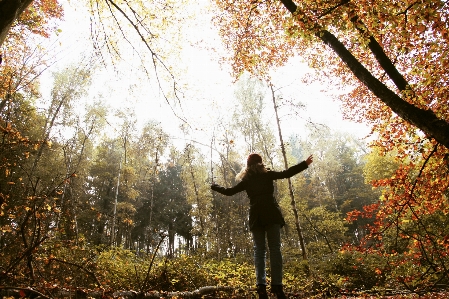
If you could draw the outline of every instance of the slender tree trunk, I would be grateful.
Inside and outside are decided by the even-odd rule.
[[[210,141],[210,180],[211,184],[216,182],[215,181],[214,173],[213,154],[212,147],[214,143],[215,139],[215,130],[214,128],[214,133],[212,134],[212,138]],[[219,247],[220,241],[220,236],[218,228],[218,224],[216,232],[217,236],[216,238],[217,246],[215,246],[216,250],[216,254],[218,258],[219,262],[221,260],[220,251],[220,245]],[[215,192],[211,192],[212,194],[212,202],[215,203]],[[215,217],[215,223],[217,223],[217,217]]]
[[[113,218],[111,230],[111,246],[114,246],[115,238],[115,231],[116,217],[117,209],[118,197],[118,193],[120,181],[121,168],[122,164],[121,161],[121,157],[119,167],[118,176],[116,188],[115,197],[113,214]]]
[[[7,102],[11,100],[10,99],[11,96],[8,92],[5,97],[0,103],[0,112],[2,112],[2,111],[6,106]]]
[[[197,184],[196,181],[193,167],[192,166],[192,160],[190,156],[190,149],[191,148],[187,149],[187,157],[189,160],[189,171],[192,179],[194,190],[196,201],[199,210],[201,208],[201,204],[200,197]],[[202,236],[204,231],[204,227],[203,218],[201,215],[198,215],[199,220],[200,224],[200,229],[199,236]]]
[[[47,118],[46,123],[44,129],[44,134],[43,139],[35,158],[30,174],[33,174],[38,164],[43,153],[44,146],[46,146],[48,140],[52,129],[56,119],[64,102],[67,100],[68,96],[66,94],[59,102],[55,111],[52,116],[51,115],[52,112],[53,102],[49,109],[49,113],[48,117],[51,117],[50,121]]]
[[[153,172],[151,180],[151,186],[150,205],[150,210],[148,226],[150,227],[148,235],[149,236],[147,240],[148,244],[151,244],[152,240],[151,232],[151,228],[153,217],[154,197],[154,188],[156,180],[158,163],[159,159],[158,152],[158,147],[156,147],[155,154],[155,163],[153,168]],[[149,248],[147,245],[147,253],[149,253]]]
[[[292,184],[290,178],[288,178],[288,183],[289,191],[291,202],[290,202],[294,215],[296,228],[302,252],[302,256],[304,260],[307,260],[307,254],[305,246],[301,227],[295,200]],[[278,113],[275,95],[275,93],[272,85],[270,83],[270,87],[272,94],[272,99],[274,107],[276,119],[279,135],[281,146],[282,153],[284,161],[284,166],[286,170],[288,167],[288,163],[284,144],[282,134]]]
[[[171,223],[170,221],[168,231],[168,256],[170,257],[174,257],[174,246],[175,234],[172,221]]]

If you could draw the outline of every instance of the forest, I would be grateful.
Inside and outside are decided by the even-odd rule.
[[[260,153],[267,168],[280,171],[305,160],[312,153],[315,162],[304,172],[287,180],[276,181],[275,194],[286,222],[281,235],[284,268],[283,286],[288,298],[449,298],[449,6],[446,0],[374,2],[365,0],[305,1],[254,0],[170,1],[85,0],[75,4],[57,0],[0,0],[0,294],[2,298],[258,298],[253,264],[253,243],[248,223],[249,200],[244,192],[229,197],[211,191],[211,183],[233,187],[249,153]],[[363,138],[305,117],[307,105],[303,93],[296,97],[283,92],[283,83],[275,80],[274,71],[300,55],[310,69],[302,80],[304,84],[318,83],[322,88],[335,91],[334,100],[341,103],[344,118],[370,128]],[[194,93],[201,81],[187,72],[186,47],[201,47],[228,69],[233,79],[231,93],[220,95],[219,89],[205,99]],[[58,36],[63,36],[64,18],[70,4],[85,13],[85,34],[82,55],[62,54],[72,60],[59,69]],[[162,114],[168,111],[170,125],[150,118],[143,119],[138,109],[131,109],[133,97],[145,99],[146,113]],[[138,73],[139,81],[124,90],[98,78],[118,77],[124,74]],[[200,21],[208,18],[216,37],[194,42]],[[111,94],[117,94],[118,107],[107,103]],[[138,90],[140,84],[150,89]]]

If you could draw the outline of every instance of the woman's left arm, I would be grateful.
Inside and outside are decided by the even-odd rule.
[[[245,185],[243,180],[233,187],[227,188],[226,188],[214,183],[210,186],[212,190],[220,193],[227,196],[231,196],[235,194],[245,190]]]
[[[280,179],[287,178],[291,177],[308,168],[308,167],[313,161],[313,155],[310,155],[306,160],[296,165],[292,166],[286,170],[277,172],[276,171],[272,171],[273,179]]]

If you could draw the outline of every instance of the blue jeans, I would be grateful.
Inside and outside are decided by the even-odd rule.
[[[256,276],[256,281],[257,285],[261,284],[266,286],[266,271],[265,267],[266,259],[266,241],[267,239],[270,254],[271,276],[271,285],[282,285],[282,276],[283,276],[280,232],[281,228],[279,224],[275,224],[265,227],[255,227],[252,231],[254,246],[254,260]]]

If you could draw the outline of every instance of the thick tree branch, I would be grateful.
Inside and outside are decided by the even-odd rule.
[[[329,14],[338,8],[349,3],[351,1],[349,0],[343,0],[343,1],[339,3],[328,9],[321,14],[317,17],[318,19],[323,17]]]
[[[390,58],[386,54],[383,49],[374,37],[370,34],[368,46],[371,51],[378,62],[382,68],[394,83],[400,91],[404,91],[410,87],[408,83],[405,79],[400,73],[394,65]],[[361,34],[367,34],[367,30],[364,24],[360,20],[357,16],[350,19],[354,24]]]
[[[370,34],[369,34],[368,30],[358,16],[351,17],[351,21],[362,35],[368,35],[369,39],[368,48],[369,48],[380,65],[396,86],[401,92],[411,87],[397,69],[391,60],[387,55],[376,39]],[[344,5],[348,4],[351,0],[343,0],[343,1],[325,11],[325,12],[318,17],[318,19],[332,12],[336,9]]]
[[[349,51],[335,36],[326,30],[324,30],[316,34],[322,41],[333,49],[336,54],[342,59],[356,77],[375,95],[388,106],[400,117],[422,130],[429,138],[433,138],[449,149],[449,123],[442,119],[439,119],[433,111],[421,109],[405,101],[370,73]]]
[[[449,123],[442,119],[438,118],[433,111],[421,109],[411,104],[404,100],[371,74],[352,54],[333,34],[326,30],[322,29],[316,24],[317,31],[316,36],[332,49],[342,60],[356,77],[375,95],[385,104],[391,108],[398,116],[412,124],[424,132],[429,138],[433,138],[447,148],[449,148]],[[291,13],[296,15],[297,6],[290,0],[280,0]]]
[[[2,45],[13,23],[34,0],[1,0],[0,3],[0,46]]]

